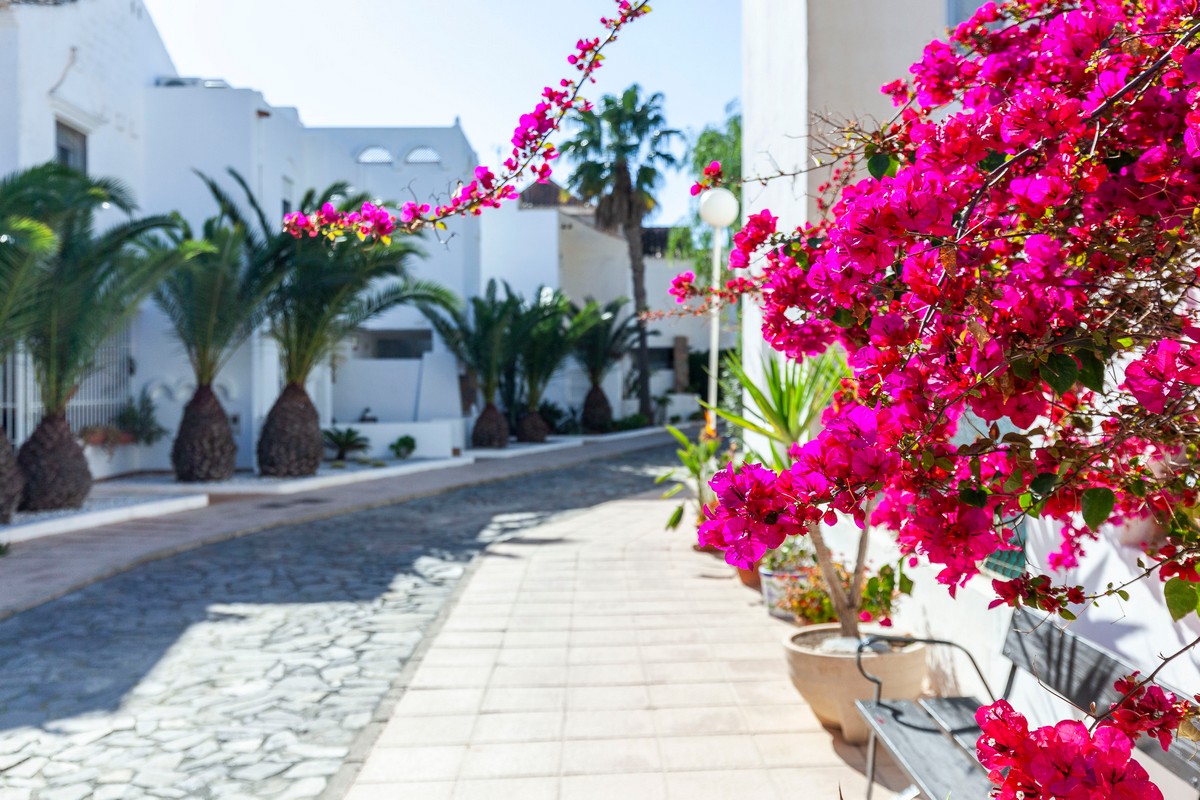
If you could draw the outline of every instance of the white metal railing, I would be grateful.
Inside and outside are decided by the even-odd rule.
[[[73,430],[77,431],[87,426],[112,425],[114,418],[130,399],[131,373],[130,331],[128,327],[104,342],[95,355],[92,368],[80,384],[69,404],[67,416]],[[0,363],[0,422],[11,442],[18,445],[27,439],[39,422],[42,414],[42,405],[29,354],[21,348]]]

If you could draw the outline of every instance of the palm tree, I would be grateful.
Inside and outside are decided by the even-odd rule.
[[[574,314],[569,300],[559,292],[542,290],[534,303],[525,309],[511,339],[515,342],[518,356],[518,368],[523,388],[525,412],[517,422],[517,439],[523,442],[544,442],[551,429],[538,411],[544,392],[553,376],[572,352],[579,339],[599,321],[599,310],[595,303],[590,303]]]
[[[463,365],[474,374],[483,396],[484,406],[472,429],[472,446],[478,448],[502,448],[508,446],[509,426],[504,414],[495,404],[508,347],[508,336],[512,322],[520,310],[520,301],[508,288],[502,299],[499,294],[499,284],[493,279],[488,282],[483,295],[470,299],[466,308],[423,308],[434,329]]]
[[[294,477],[315,474],[325,450],[317,412],[304,386],[314,368],[349,334],[370,319],[397,305],[414,305],[420,308],[453,307],[457,302],[452,292],[435,283],[412,279],[408,274],[409,261],[422,253],[415,244],[401,239],[365,245],[353,239],[331,243],[318,239],[293,239],[289,244],[287,275],[272,294],[269,331],[279,346],[285,381],[284,389],[267,416],[257,447],[259,471],[265,476]],[[334,184],[319,197],[310,191],[300,207],[308,211],[347,191],[344,184]],[[357,197],[343,202],[345,208],[356,204]]]
[[[574,357],[587,374],[590,382],[590,388],[583,405],[581,420],[584,430],[593,433],[605,432],[611,427],[613,416],[612,407],[602,387],[603,381],[608,374],[635,346],[638,336],[637,315],[632,313],[621,318],[621,312],[628,302],[628,298],[618,298],[602,307],[596,324],[583,332],[574,345]]]
[[[34,319],[26,339],[41,397],[43,416],[30,438],[21,447],[16,459],[26,479],[21,506],[32,511],[80,507],[90,491],[92,479],[84,453],[67,420],[66,411],[73,393],[90,370],[95,352],[137,312],[139,305],[177,264],[180,256],[174,252],[153,252],[138,246],[148,234],[174,225],[172,218],[160,216],[124,221],[101,233],[95,230],[95,213],[105,205],[130,214],[135,207],[127,190],[114,180],[89,177],[58,166],[36,168],[17,186],[5,187],[26,198],[30,215],[45,224],[56,236],[54,247],[39,259],[42,277],[34,306]],[[0,206],[22,201],[11,194]]]
[[[643,99],[639,85],[633,84],[619,97],[607,95],[601,99],[598,110],[580,111],[576,135],[562,146],[562,152],[578,166],[568,181],[570,187],[585,200],[597,200],[596,223],[601,229],[621,231],[627,241],[632,279],[635,312],[639,315],[637,353],[639,412],[653,419],[647,325],[642,315],[649,310],[645,284],[645,268],[642,237],[642,221],[657,203],[653,194],[662,181],[661,169],[675,167],[678,158],[668,149],[680,132],[667,127],[663,111],[663,94],[657,93]]]
[[[12,206],[7,203],[17,193],[15,184],[30,179],[32,170],[5,178],[0,184],[0,361],[7,358],[32,325],[37,305],[37,293],[41,276],[40,259],[54,250],[56,241],[53,231],[44,224],[24,216],[26,209],[20,205]],[[17,462],[15,450],[4,428],[0,426],[0,525],[9,523],[23,493],[24,479]]]
[[[191,230],[186,228],[170,244],[191,256],[187,265],[173,273],[157,290],[154,298],[172,324],[173,331],[193,369],[196,389],[185,407],[171,454],[177,480],[185,482],[229,480],[236,470],[237,447],[229,419],[213,388],[216,378],[233,354],[266,319],[268,298],[283,276],[285,262],[264,242],[256,242],[245,221],[222,213],[204,222],[201,239],[193,239]]]

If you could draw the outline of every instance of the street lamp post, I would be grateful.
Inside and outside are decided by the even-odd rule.
[[[736,196],[728,189],[717,187],[703,192],[700,198],[699,214],[704,222],[713,227],[713,254],[711,286],[715,292],[722,288],[722,233],[738,219],[739,206]],[[710,314],[710,332],[709,373],[707,399],[708,405],[715,408],[717,404],[717,395],[719,363],[720,305],[714,297]]]

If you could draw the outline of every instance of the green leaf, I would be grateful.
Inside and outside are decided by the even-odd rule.
[[[1074,358],[1070,355],[1059,353],[1055,353],[1050,355],[1040,371],[1041,377],[1060,395],[1070,390],[1077,381],[1079,374],[1079,369]]]
[[[664,492],[661,499],[668,499],[679,493],[684,487],[682,483],[678,483]]]
[[[867,160],[867,169],[871,176],[878,180],[885,176],[891,167],[891,157],[886,154],[877,153]]]
[[[1079,371],[1079,381],[1085,386],[1094,391],[1102,393],[1105,387],[1104,364],[1093,351],[1079,350],[1076,354],[1080,362]]]
[[[684,512],[684,506],[680,505],[674,511],[666,524],[666,528],[669,530],[674,530],[680,525]]]
[[[1010,365],[1011,370],[1015,376],[1023,380],[1031,380],[1034,376],[1034,365],[1032,360],[1028,358],[1023,358],[1012,361]]]
[[[665,428],[676,440],[680,442],[682,446],[686,448],[691,446],[691,442],[685,434],[677,428],[668,424]]]
[[[1115,498],[1113,491],[1107,488],[1091,488],[1084,491],[1082,495],[1081,506],[1085,523],[1094,531],[1109,518],[1114,508]]]
[[[987,504],[988,493],[983,490],[970,487],[971,486],[963,485],[959,487],[959,500],[966,505],[978,508],[982,508]]]
[[[1074,621],[1078,618],[1074,613],[1070,611],[1065,608],[1061,608],[1058,612],[1060,617],[1068,621]]]
[[[1167,607],[1173,619],[1179,621],[1189,614],[1197,610],[1197,606],[1200,600],[1196,590],[1189,582],[1179,578],[1173,578],[1164,583],[1164,595]]]
[[[655,478],[655,486],[665,482],[673,477],[673,471],[667,472],[660,475]]]
[[[1045,497],[1052,493],[1058,479],[1056,473],[1046,472],[1041,472],[1031,482],[1029,487],[1032,492],[1040,497]]]
[[[1121,589],[1116,590],[1116,594],[1124,601],[1129,601],[1129,595],[1128,591]]]
[[[850,310],[843,308],[838,308],[835,312],[831,319],[834,324],[843,328],[849,328],[857,322]]]
[[[899,590],[902,595],[911,595],[914,585],[913,580],[902,572],[899,577]]]

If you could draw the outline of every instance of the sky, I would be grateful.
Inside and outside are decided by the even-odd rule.
[[[181,75],[224,79],[234,86],[259,89],[272,105],[297,107],[305,124],[320,126],[450,126],[457,116],[482,162],[495,167],[512,146],[507,143],[519,116],[534,106],[542,89],[570,73],[565,60],[579,37],[600,35],[599,17],[612,12],[611,0],[317,0],[144,0]],[[721,121],[740,93],[740,0],[657,0],[651,14],[634,22],[612,47],[586,96],[594,100],[638,82],[648,91],[663,91],[668,123],[691,133]],[[692,175],[671,174],[660,192],[661,207],[653,222],[670,225],[688,213]]]

